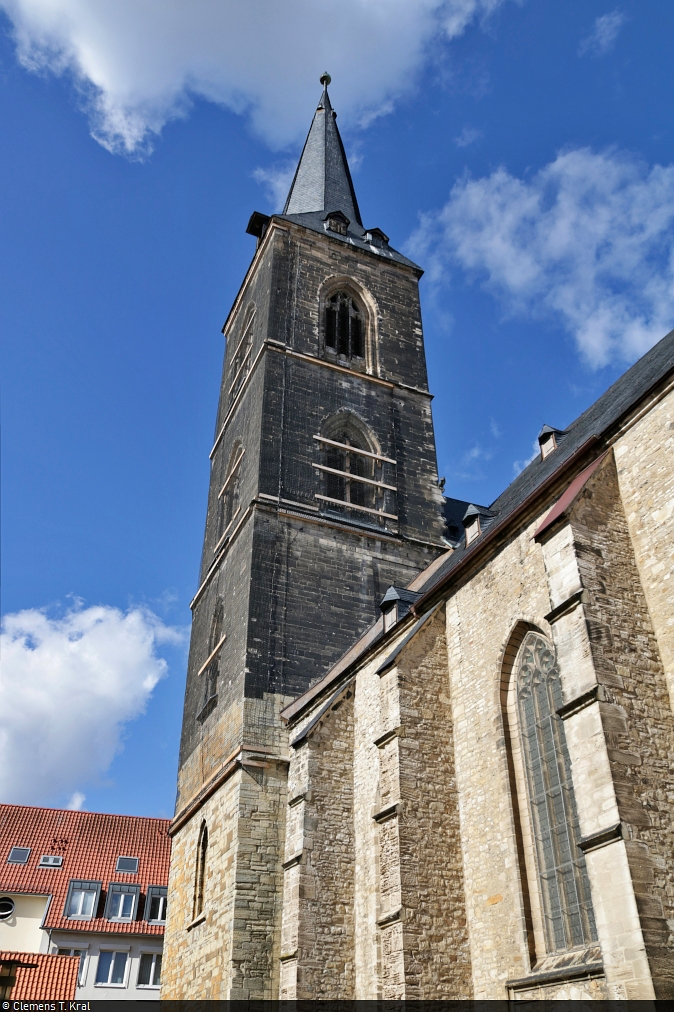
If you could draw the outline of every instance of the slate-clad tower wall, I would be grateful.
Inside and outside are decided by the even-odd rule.
[[[215,439],[200,582],[194,601],[174,834],[164,998],[277,999],[278,995],[287,743],[278,710],[320,677],[374,620],[388,585],[406,586],[442,549],[443,520],[418,297],[419,268],[391,249],[380,230],[364,232],[328,95],[324,90],[284,214],[251,218],[258,249],[225,326],[227,343]]]

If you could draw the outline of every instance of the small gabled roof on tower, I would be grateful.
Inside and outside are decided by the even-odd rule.
[[[283,213],[289,215],[316,212],[341,211],[350,222],[356,222],[362,229],[362,222],[345,152],[336,122],[336,114],[332,108],[327,89],[331,76],[324,72],[320,80],[324,87],[286,202]]]

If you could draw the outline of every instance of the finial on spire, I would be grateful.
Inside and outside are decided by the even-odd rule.
[[[331,77],[326,71],[321,75],[320,79],[320,83],[326,87],[331,83]]]

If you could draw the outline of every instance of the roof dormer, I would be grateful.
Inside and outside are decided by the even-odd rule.
[[[328,213],[324,219],[324,227],[328,230],[341,235],[346,235],[350,220],[342,211],[339,210]]]
[[[565,430],[559,430],[545,424],[542,428],[538,436],[538,441],[541,451],[541,459],[544,460],[555,450],[558,444],[558,438],[565,434]]]
[[[409,612],[411,607],[421,594],[410,591],[405,588],[398,588],[390,586],[381,602],[380,607],[383,617],[385,634],[396,625]]]
[[[465,531],[465,543],[467,547],[479,537],[491,524],[496,514],[485,507],[470,503],[468,506],[463,517],[463,523]]]

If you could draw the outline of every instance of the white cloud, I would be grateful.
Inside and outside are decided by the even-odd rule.
[[[102,606],[82,608],[80,604],[60,618],[50,618],[42,610],[30,609],[5,616],[0,641],[2,656],[2,677],[0,681],[0,801],[44,804],[72,791],[69,807],[79,809],[86,799],[78,788],[97,781],[109,766],[119,749],[123,725],[142,714],[157,682],[167,673],[166,661],[157,655],[158,646],[182,642],[182,632],[164,625],[152,612],[136,608],[124,613],[115,608]]]
[[[466,147],[473,143],[482,136],[482,132],[478,129],[465,126],[459,135],[454,138],[454,142],[458,148]]]
[[[597,368],[613,360],[633,361],[674,327],[674,166],[649,168],[632,157],[612,151],[598,153],[583,149],[564,152],[528,180],[517,178],[501,167],[483,179],[463,178],[454,185],[447,203],[437,214],[425,214],[408,247],[417,261],[431,260],[429,274],[437,284],[446,279],[451,266],[460,266],[473,277],[484,278],[487,289],[500,299],[508,313],[536,318],[551,317],[561,321],[590,365]]]
[[[530,457],[520,460],[513,461],[513,469],[514,477],[517,477],[536,457],[540,456],[540,446],[537,439],[532,445],[532,453]]]
[[[257,167],[253,173],[253,178],[265,188],[271,205],[275,211],[282,209],[285,203],[293,178],[296,167],[296,162],[277,165],[267,168]]]
[[[581,41],[578,52],[580,56],[588,54],[596,56],[601,56],[608,52],[613,46],[625,19],[625,14],[617,10],[597,18],[591,33]]]
[[[336,7],[333,0],[255,0],[246,4],[238,0],[0,0],[13,24],[19,59],[29,69],[73,74],[91,117],[92,133],[108,149],[134,155],[150,149],[152,139],[169,119],[186,114],[192,96],[199,96],[250,116],[255,130],[277,148],[297,139],[307,127],[307,103],[318,90],[318,77],[326,67],[333,76],[340,113],[364,121],[392,107],[390,103],[412,87],[433,39],[457,37],[473,19],[487,17],[506,0],[344,0]]]
[[[83,807],[86,797],[82,792],[74,791],[68,803],[67,808],[68,810],[77,811],[83,810]]]

